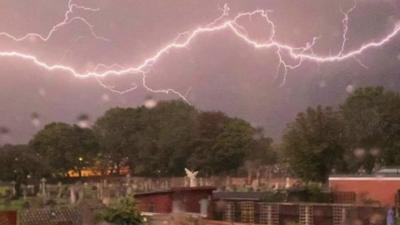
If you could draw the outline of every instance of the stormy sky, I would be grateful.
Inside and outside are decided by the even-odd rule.
[[[262,126],[268,136],[279,138],[287,123],[308,106],[321,105],[338,105],[355,88],[370,85],[381,85],[393,90],[400,90],[400,33],[382,47],[369,49],[357,57],[338,62],[328,63],[304,62],[298,69],[288,71],[285,83],[282,69],[277,73],[278,58],[275,51],[266,49],[257,50],[245,43],[229,30],[205,34],[193,41],[187,48],[171,51],[163,57],[146,72],[147,85],[154,89],[172,88],[186,94],[189,102],[201,110],[218,110],[247,120],[256,126]],[[319,55],[332,55],[340,51],[343,31],[343,12],[353,7],[353,1],[291,0],[209,0],[205,1],[191,0],[77,0],[73,3],[100,9],[95,12],[76,9],[71,16],[81,16],[91,23],[96,34],[109,39],[105,41],[94,38],[86,24],[76,21],[62,27],[46,42],[33,38],[18,42],[0,34],[0,52],[15,51],[33,55],[47,63],[68,65],[81,72],[91,71],[98,64],[130,66],[139,64],[177,37],[179,33],[192,30],[208,24],[221,15],[223,6],[228,4],[232,18],[238,13],[258,9],[270,9],[270,19],[274,22],[276,30],[275,39],[292,46],[303,46],[314,37],[318,37],[318,41],[312,50]],[[48,71],[28,61],[12,57],[0,57],[0,126],[10,130],[2,142],[24,143],[45,124],[54,121],[76,123],[79,115],[88,114],[92,122],[107,109],[117,106],[128,107],[141,105],[149,95],[156,100],[173,99],[178,97],[173,94],[154,94],[141,87],[141,75],[133,74],[105,78],[100,81],[119,90],[129,89],[137,84],[136,90],[123,94],[114,93],[101,86],[96,78],[81,79],[61,71]],[[64,14],[68,7],[68,2],[63,0],[0,0],[0,32],[6,32],[16,37],[21,37],[28,33],[33,32],[45,35],[56,24],[64,19]],[[400,20],[400,0],[358,0],[356,9],[350,14],[348,36],[344,52],[356,49],[366,43],[382,38],[393,30]],[[271,27],[255,18],[241,23],[255,40],[261,40],[271,34]]]

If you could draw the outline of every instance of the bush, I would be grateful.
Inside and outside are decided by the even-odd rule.
[[[136,207],[136,204],[133,198],[129,197],[125,197],[127,198],[122,198],[112,204],[108,207],[99,215],[100,219],[101,219],[107,222],[117,225],[140,225],[144,224],[144,221],[142,216]]]

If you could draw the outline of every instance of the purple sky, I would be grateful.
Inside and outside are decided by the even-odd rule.
[[[343,101],[351,88],[369,85],[382,85],[390,89],[399,90],[400,52],[400,34],[382,47],[369,50],[357,58],[367,67],[362,66],[354,59],[333,63],[304,62],[298,69],[289,72],[285,84],[281,86],[282,76],[276,76],[277,56],[272,50],[256,50],[244,43],[227,30],[203,35],[192,42],[189,48],[172,51],[155,64],[147,75],[147,84],[154,89],[172,88],[183,93],[190,89],[188,100],[195,106],[204,110],[218,110],[246,119],[255,125],[264,127],[267,135],[278,138],[286,124],[300,111],[317,104],[334,105]],[[0,52],[16,51],[34,55],[51,64],[62,63],[83,72],[100,63],[111,65],[116,63],[126,66],[139,64],[182,33],[206,25],[221,15],[221,9],[226,2],[231,9],[230,15],[235,16],[238,12],[269,8],[273,11],[270,15],[276,26],[276,40],[300,47],[317,35],[320,39],[314,49],[317,54],[335,54],[340,50],[343,15],[339,9],[348,10],[353,1],[289,0],[263,0],[229,1],[209,0],[205,1],[191,0],[87,0],[83,1],[75,0],[77,4],[100,9],[97,13],[78,10],[72,15],[85,17],[93,26],[96,33],[109,39],[108,42],[94,39],[85,24],[74,22],[58,30],[47,43],[37,40],[17,42],[0,35]],[[38,113],[42,125],[52,121],[76,122],[77,116],[83,113],[88,114],[93,121],[107,109],[116,106],[136,106],[142,104],[147,96],[153,96],[156,100],[177,98],[177,95],[153,94],[140,86],[140,76],[133,74],[108,78],[102,81],[119,89],[130,88],[133,82],[139,84],[138,89],[123,95],[111,92],[101,87],[94,78],[78,79],[67,73],[57,71],[49,72],[23,60],[0,57],[0,126],[8,127],[11,131],[6,141],[24,143],[41,127],[33,127],[31,119],[31,113]],[[0,32],[7,32],[15,36],[22,36],[30,32],[46,34],[52,26],[62,20],[68,3],[61,0],[2,0],[0,4]],[[389,33],[400,19],[400,0],[358,0],[357,8],[350,15],[348,39],[345,52],[359,47],[364,43],[379,39]],[[271,32],[270,28],[256,20],[242,23],[253,37],[260,40]]]

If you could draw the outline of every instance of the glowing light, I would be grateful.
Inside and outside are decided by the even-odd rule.
[[[46,90],[42,88],[41,87],[38,91],[38,93],[41,97],[45,97],[46,95]]]
[[[89,116],[85,114],[82,114],[78,116],[78,120],[77,125],[81,128],[89,128],[90,126]]]
[[[107,102],[109,102],[111,99],[109,95],[105,93],[101,96],[102,101]]]
[[[41,124],[40,117],[39,119],[39,114],[35,112],[31,114],[31,119],[32,125],[36,128],[38,128]]]
[[[152,98],[150,97],[146,99],[144,103],[144,106],[149,109],[153,108],[157,105],[157,101],[156,101]]]
[[[362,158],[364,157],[366,153],[365,149],[361,148],[357,148],[355,149],[354,149],[353,153],[356,158]]]
[[[354,89],[355,89],[353,85],[350,84],[346,86],[346,92],[350,94],[353,93]]]
[[[342,11],[344,17],[342,21],[343,26],[342,41],[339,52],[335,54],[325,55],[319,55],[314,53],[313,48],[318,41],[318,37],[314,37],[311,41],[300,47],[287,44],[276,39],[276,27],[274,22],[270,19],[268,10],[258,9],[253,11],[238,13],[236,16],[229,18],[229,7],[225,5],[220,16],[207,25],[199,27],[193,30],[180,33],[176,38],[147,58],[142,63],[135,65],[122,66],[115,64],[109,67],[102,64],[95,66],[93,70],[86,72],[80,72],[75,68],[71,66],[62,64],[52,64],[34,55],[16,51],[0,51],[0,57],[17,58],[31,63],[39,67],[48,71],[59,71],[68,73],[78,78],[82,78],[95,77],[101,86],[111,91],[122,94],[136,89],[137,85],[132,83],[132,87],[122,91],[116,89],[114,86],[107,85],[100,79],[108,76],[135,75],[140,75],[143,87],[149,91],[155,93],[163,93],[167,94],[172,93],[187,101],[186,96],[173,89],[153,89],[148,86],[146,80],[147,73],[164,57],[173,50],[185,49],[196,39],[201,37],[208,33],[214,33],[222,31],[229,31],[237,38],[256,50],[271,50],[275,52],[279,61],[277,71],[283,71],[283,82],[285,82],[288,71],[293,70],[301,66],[304,61],[308,61],[318,63],[327,63],[338,62],[350,59],[354,59],[363,65],[357,58],[368,50],[380,47],[388,43],[396,36],[400,33],[400,26],[396,25],[393,30],[378,40],[367,42],[356,49],[345,51],[348,31],[349,14],[356,8],[356,3],[348,11]],[[0,34],[16,41],[21,41],[31,37],[37,37],[46,42],[60,27],[70,24],[74,21],[80,21],[87,25],[91,31],[93,36],[100,39],[104,39],[93,32],[93,26],[85,19],[81,17],[71,17],[73,9],[77,9],[91,11],[99,10],[85,7],[75,4],[70,0],[68,3],[68,10],[65,14],[64,20],[54,26],[46,36],[43,36],[35,33],[31,33],[19,38],[13,36],[5,32]],[[249,36],[244,26],[240,24],[241,19],[251,19],[254,17],[260,17],[270,29],[270,35],[266,41],[258,41]],[[286,58],[291,58],[291,64]],[[350,87],[345,88],[349,92]]]
[[[377,156],[381,153],[381,149],[376,147],[370,149],[370,153],[371,155],[376,157]]]

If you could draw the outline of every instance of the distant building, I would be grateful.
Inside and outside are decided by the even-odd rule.
[[[376,203],[380,204],[384,206],[390,206],[399,205],[400,176],[400,169],[396,168],[386,168],[379,170],[375,175],[355,175],[337,176],[333,176],[329,177],[329,187],[333,193],[354,193],[355,203],[361,203],[359,204],[368,203]]]
[[[113,169],[109,169],[106,173],[107,174],[103,174],[104,172],[99,169],[92,167],[88,168],[83,168],[81,171],[81,176],[84,177],[94,177],[98,176],[107,175],[111,174],[112,170]],[[129,174],[129,168],[127,167],[123,167],[121,168],[120,169],[120,175],[124,176]],[[69,172],[68,170],[68,176],[71,177],[79,177],[79,175],[78,171],[74,170],[70,170]]]

